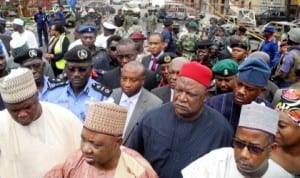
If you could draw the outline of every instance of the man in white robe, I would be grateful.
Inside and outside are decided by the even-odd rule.
[[[72,113],[66,109],[57,105],[38,101],[38,97],[36,85],[31,71],[25,68],[13,69],[10,74],[0,79],[0,92],[6,107],[6,109],[0,112],[0,178],[41,178],[50,169],[55,165],[64,161],[80,144],[80,136],[82,125],[78,118]]]
[[[239,124],[233,143],[234,148],[228,147],[214,150],[193,162],[181,171],[183,178],[291,178],[294,177],[269,158],[270,152],[276,148],[274,142],[274,137],[277,131],[278,115],[276,111],[270,109],[265,106],[253,102],[250,104],[242,106]]]

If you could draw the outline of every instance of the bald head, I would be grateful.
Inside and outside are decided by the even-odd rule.
[[[140,62],[136,61],[131,61],[124,65],[123,69],[122,70],[120,83],[123,93],[124,93],[129,97],[136,95],[141,89],[144,83],[145,77],[145,69],[143,65]]]
[[[268,54],[262,51],[256,51],[252,53],[247,57],[250,58],[257,57],[263,59],[268,65],[270,62],[270,58]]]
[[[175,88],[177,77],[181,69],[184,64],[190,62],[187,58],[183,57],[176,57],[178,58],[174,58],[169,65],[168,72],[169,72],[168,79],[169,86],[173,89]]]

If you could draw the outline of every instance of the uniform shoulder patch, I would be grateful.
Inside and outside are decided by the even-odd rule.
[[[112,91],[111,89],[102,84],[98,83],[93,83],[92,86],[93,89],[99,92],[103,95],[108,97],[109,96],[111,95]]]
[[[64,86],[68,84],[68,81],[64,79],[58,78],[49,78],[47,84],[48,82],[48,89],[52,90],[53,89],[59,87]]]

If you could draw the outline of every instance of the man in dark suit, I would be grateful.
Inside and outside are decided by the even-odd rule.
[[[178,58],[174,58],[169,65],[168,70],[168,81],[169,85],[164,85],[166,86],[156,88],[150,91],[157,96],[165,103],[172,101],[173,97],[172,96],[174,92],[173,91],[175,87],[178,74],[181,69],[182,65],[189,62],[189,60],[184,57],[176,57]]]
[[[163,38],[161,34],[159,33],[152,33],[148,38],[148,43],[149,47],[148,49],[151,54],[142,58],[142,63],[144,66],[146,68],[157,73],[159,73],[158,65],[157,61],[160,56],[165,52],[163,51],[167,44],[163,41]]]
[[[107,72],[103,75],[103,83],[108,87],[112,89],[114,89],[120,87],[121,70],[125,64],[136,59],[137,55],[136,45],[135,44],[133,40],[129,39],[123,39],[121,40],[120,40],[116,47],[117,47],[117,61],[119,65],[119,67],[117,67]],[[157,83],[155,73],[146,69],[145,72],[146,79],[144,83],[144,87],[148,90],[150,90],[157,86]]]
[[[162,101],[157,97],[142,87],[145,80],[145,69],[142,64],[136,61],[131,61],[124,66],[121,73],[121,79],[120,83],[121,87],[113,90],[112,96],[114,99],[116,104],[126,107],[128,110],[125,126],[123,134],[123,144],[126,145],[130,142],[131,136],[140,120],[144,114],[148,111],[153,108],[161,105]]]

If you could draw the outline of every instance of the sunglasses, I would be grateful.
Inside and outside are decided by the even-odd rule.
[[[260,147],[249,143],[247,143],[236,138],[233,139],[233,144],[234,148],[240,149],[244,149],[246,146],[248,150],[251,154],[259,155],[263,153],[269,145],[268,145],[263,148]]]
[[[111,47],[110,48],[111,51],[116,51],[118,49],[114,46],[113,46]]]

